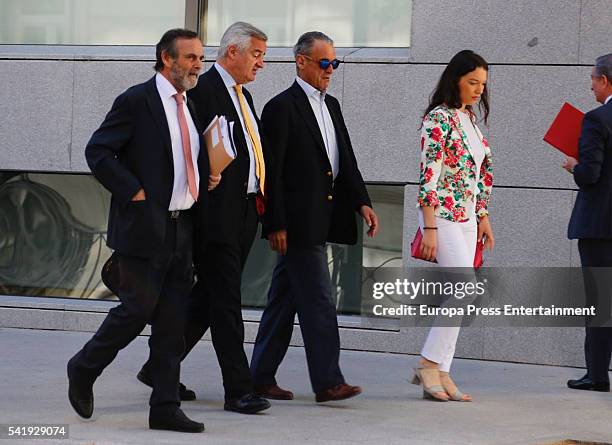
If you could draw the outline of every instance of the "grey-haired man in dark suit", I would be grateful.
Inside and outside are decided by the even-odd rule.
[[[603,295],[598,290],[600,279],[596,279],[589,269],[595,267],[612,267],[612,53],[597,58],[592,71],[592,90],[596,99],[602,106],[588,112],[584,118],[579,145],[579,161],[569,157],[562,167],[573,174],[575,182],[580,188],[569,224],[568,235],[570,239],[578,239],[578,245],[582,266],[585,270],[585,288],[588,298],[598,300],[599,312],[607,310],[609,318],[610,296],[609,292]],[[585,354],[587,373],[581,379],[567,381],[568,388],[608,392],[610,388],[608,371],[610,364],[612,345],[612,327],[586,325]]]

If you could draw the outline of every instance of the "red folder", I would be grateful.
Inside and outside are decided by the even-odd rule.
[[[411,244],[411,256],[416,259],[423,259],[421,256],[421,244],[423,236],[420,227],[418,227],[414,238]],[[479,269],[483,265],[484,261],[483,256],[484,247],[484,243],[476,241],[476,245],[475,256],[473,265],[475,269]],[[432,260],[425,260],[437,263],[437,261],[435,258]]]
[[[568,156],[578,159],[578,143],[584,117],[584,113],[566,102],[558,113],[543,139],[548,143]]]

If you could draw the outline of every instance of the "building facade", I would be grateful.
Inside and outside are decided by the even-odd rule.
[[[459,49],[474,49],[490,63],[489,80],[491,111],[489,126],[482,127],[492,147],[495,167],[495,186],[489,212],[496,237],[496,251],[486,259],[488,267],[579,267],[577,245],[566,238],[566,227],[576,194],[572,177],[559,167],[564,157],[543,142],[542,137],[561,105],[567,101],[585,111],[595,107],[589,77],[595,57],[612,51],[612,0],[529,0],[476,2],[468,0],[357,0],[329,1],[164,0],[128,2],[59,0],[51,2],[1,0],[0,9],[0,295],[0,326],[93,331],[115,298],[100,284],[99,269],[110,253],[104,244],[109,195],[89,174],[83,148],[119,93],[153,75],[154,45],[166,29],[185,26],[198,31],[206,46],[206,70],[214,60],[220,35],[227,26],[237,20],[248,21],[264,30],[270,38],[265,67],[248,87],[260,112],[267,100],[290,85],[295,75],[291,46],[303,31],[318,29],[335,38],[341,67],[335,73],[330,91],[340,101],[359,165],[381,220],[381,235],[352,247],[328,246],[330,263],[338,306],[343,348],[417,354],[426,334],[425,328],[369,327],[359,316],[364,268],[418,266],[410,257],[409,245],[417,225],[416,194],[419,170],[419,125],[429,97],[446,63]],[[495,328],[482,326],[465,328],[457,347],[457,357],[582,366],[582,328]],[[244,299],[247,340],[253,342],[274,261],[265,241],[256,241],[245,272]],[[301,344],[298,325],[292,341]]]

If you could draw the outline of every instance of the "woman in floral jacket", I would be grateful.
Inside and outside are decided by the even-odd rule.
[[[476,125],[473,107],[477,103],[486,123],[489,112],[487,83],[488,65],[482,57],[469,50],[464,50],[455,55],[444,70],[423,118],[421,145],[421,158],[418,202],[420,227],[423,232],[421,256],[425,259],[436,260],[440,267],[473,267],[477,240],[490,249],[494,247],[494,239],[488,216],[488,205],[493,182],[491,152],[487,142]],[[460,327],[443,327],[433,326],[430,331],[421,353],[421,358],[412,383],[423,385],[425,397],[443,401],[472,401],[471,397],[458,390],[449,373]]]

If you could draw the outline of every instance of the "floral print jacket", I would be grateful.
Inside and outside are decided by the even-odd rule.
[[[435,216],[456,222],[465,222],[469,220],[468,210],[475,199],[475,208],[478,218],[488,214],[487,209],[493,183],[493,175],[491,151],[486,140],[479,129],[475,126],[484,146],[485,156],[478,175],[466,133],[462,128],[457,110],[443,105],[435,108],[424,118],[421,137],[421,155],[418,206],[435,206]]]

